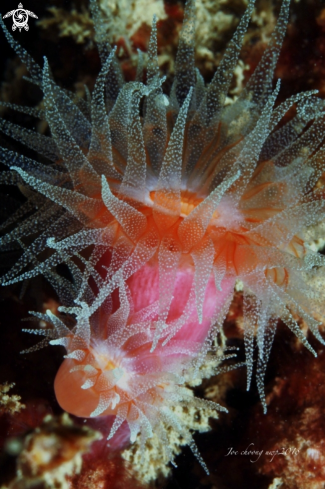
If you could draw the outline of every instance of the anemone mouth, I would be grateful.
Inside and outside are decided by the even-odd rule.
[[[108,372],[114,370],[119,367],[119,362],[115,357],[114,359],[110,356],[106,354],[102,351],[98,351],[98,349],[97,348],[93,346],[89,346],[89,351],[94,364],[99,370],[103,372],[108,371]]]
[[[180,190],[180,211],[179,216],[182,218],[186,218],[204,199],[197,196],[198,193],[187,190]],[[156,191],[150,191],[149,195],[151,204],[153,205],[155,201]]]

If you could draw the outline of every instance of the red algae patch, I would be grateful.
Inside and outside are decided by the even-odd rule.
[[[299,347],[292,345],[292,349],[297,351],[288,365],[283,366],[281,373],[281,378],[276,378],[272,389],[267,397],[268,407],[267,416],[262,416],[258,407],[254,411],[250,422],[249,439],[253,440],[255,448],[264,453],[255,464],[259,473],[274,478],[274,483],[269,487],[279,487],[287,489],[321,489],[325,482],[325,423],[324,418],[325,404],[322,386],[325,382],[325,352],[323,348],[317,348],[318,356],[316,360]],[[256,432],[256,427],[262,428]]]
[[[70,482],[71,486],[71,489],[146,489],[147,486],[140,483],[132,473],[131,467],[122,459],[120,455],[116,454],[114,456],[108,457],[97,458],[91,461],[84,461],[81,473],[73,477]]]
[[[102,437],[99,433],[85,427],[80,427],[74,424],[70,419],[66,413],[59,418],[48,416],[44,419],[43,423],[30,434],[26,436],[22,449],[17,460],[17,476],[9,485],[10,489],[28,489],[36,486],[42,488],[53,488],[68,489],[71,487],[68,480],[71,475],[80,472],[82,464],[82,454],[89,450],[91,443],[95,440]]]

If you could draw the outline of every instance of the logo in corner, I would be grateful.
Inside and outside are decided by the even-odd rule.
[[[23,28],[27,31],[29,30],[28,21],[28,17],[30,16],[37,19],[39,18],[32,12],[28,10],[23,9],[23,7],[22,3],[19,3],[18,8],[9,12],[6,13],[3,17],[3,19],[7,18],[11,16],[12,16],[13,21],[12,30],[14,31],[18,28],[20,33]]]

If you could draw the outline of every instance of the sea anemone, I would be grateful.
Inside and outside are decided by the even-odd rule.
[[[91,5],[97,28],[97,39],[103,64],[92,94],[84,101],[55,85],[46,58],[42,71],[3,27],[7,39],[30,69],[31,81],[42,87],[45,111],[37,114],[47,119],[52,137],[43,136],[6,122],[1,122],[1,130],[45,156],[50,162],[45,165],[3,148],[0,159],[12,170],[4,175],[2,183],[19,183],[29,198],[14,217],[21,219],[34,208],[35,212],[2,238],[4,248],[16,242],[25,250],[17,263],[1,280],[5,286],[43,273],[53,284],[63,302],[87,301],[90,318],[122,282],[137,276],[140,282],[133,281],[133,288],[138,289],[144,270],[147,277],[158,274],[159,309],[155,335],[150,334],[153,350],[161,339],[171,341],[168,324],[171,305],[180,293],[176,286],[178,273],[187,273],[193,277],[184,311],[195,296],[199,329],[204,320],[204,304],[208,285],[213,277],[216,303],[226,284],[232,283],[227,296],[209,318],[211,327],[209,340],[211,344],[215,330],[221,326],[230,304],[235,281],[242,283],[244,299],[244,334],[249,387],[253,369],[253,354],[255,338],[258,346],[257,384],[265,410],[264,375],[278,319],[282,319],[303,343],[315,354],[292,314],[301,317],[319,340],[324,343],[314,314],[323,315],[322,283],[324,258],[304,244],[313,234],[313,226],[323,220],[325,215],[324,190],[315,186],[324,170],[324,104],[311,92],[295,95],[276,107],[275,103],[280,87],[280,81],[273,90],[272,80],[288,20],[289,0],[283,0],[277,25],[267,48],[245,88],[233,104],[224,105],[254,4],[251,0],[211,82],[207,86],[194,64],[195,0],[188,0],[179,42],[174,81],[169,96],[164,93],[158,67],[156,22],[154,18],[148,52],[147,79],[143,84],[142,62],[140,57],[136,81],[125,83],[112,48],[103,40],[100,15],[96,3],[92,0]],[[74,279],[70,281],[56,273],[55,266],[63,262],[67,264]],[[98,292],[92,297],[85,297],[91,279],[97,284]],[[279,125],[284,116],[295,105],[297,113],[290,121]],[[187,319],[174,325],[173,334],[187,325]],[[47,259],[43,257],[44,250],[53,251]]]
[[[143,451],[147,440],[155,433],[163,443],[165,464],[173,460],[174,455],[169,448],[167,431],[172,429],[188,444],[207,472],[207,467],[200,456],[190,431],[184,426],[174,410],[175,406],[195,406],[198,410],[209,408],[216,410],[227,411],[214,402],[194,397],[192,390],[188,388],[188,383],[201,383],[202,377],[206,372],[202,365],[207,362],[216,373],[223,358],[232,358],[232,354],[224,356],[219,348],[203,359],[198,353],[202,347],[202,338],[198,338],[190,322],[170,340],[167,346],[158,345],[153,352],[151,348],[155,331],[154,327],[159,311],[159,301],[152,303],[144,309],[134,312],[131,296],[127,286],[122,281],[119,290],[119,308],[112,314],[112,299],[107,299],[93,315],[85,301],[71,308],[61,307],[60,312],[76,315],[76,325],[71,330],[64,321],[64,316],[60,317],[56,316],[48,310],[46,314],[34,313],[37,319],[41,319],[49,324],[50,328],[24,331],[45,335],[50,344],[65,346],[67,354],[56,376],[54,387],[57,400],[62,408],[69,413],[81,417],[116,416],[107,439],[110,440],[126,420],[130,431],[130,441],[134,443],[139,433],[141,450]],[[168,326],[164,334],[168,335]]]

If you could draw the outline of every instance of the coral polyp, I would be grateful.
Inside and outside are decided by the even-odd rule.
[[[44,112],[37,113],[48,121],[51,137],[36,134],[7,122],[1,122],[1,130],[44,156],[50,163],[43,164],[1,147],[1,159],[11,170],[3,175],[2,183],[18,183],[29,198],[20,210],[4,226],[17,218],[23,221],[1,239],[4,249],[17,242],[23,250],[22,256],[1,280],[5,286],[43,273],[54,286],[63,304],[87,303],[89,318],[99,310],[114,291],[129,280],[137,290],[143,272],[147,279],[158,272],[158,313],[154,332],[146,333],[145,354],[159,353],[162,339],[168,361],[173,336],[187,326],[190,305],[195,297],[198,330],[204,322],[204,305],[212,279],[215,308],[210,314],[198,358],[203,358],[226,316],[236,282],[242,283],[244,298],[244,335],[249,387],[253,370],[253,351],[256,340],[258,346],[257,381],[261,398],[266,410],[263,379],[278,319],[282,319],[303,343],[314,352],[294,317],[301,317],[322,344],[318,318],[323,316],[323,292],[324,258],[305,244],[314,236],[314,226],[325,219],[324,189],[316,185],[324,170],[324,104],[311,92],[297,94],[276,106],[280,82],[273,88],[273,76],[288,21],[289,1],[283,0],[277,24],[268,46],[244,90],[231,105],[225,102],[254,5],[251,0],[211,82],[206,85],[194,63],[195,5],[193,0],[188,0],[179,42],[174,81],[169,95],[164,93],[158,67],[156,22],[154,18],[149,46],[146,83],[143,82],[143,63],[140,55],[136,81],[125,83],[113,49],[103,40],[100,15],[95,2],[91,3],[97,29],[97,39],[103,65],[92,92],[85,101],[56,86],[46,59],[41,70],[3,27],[6,37],[30,69],[31,81],[42,87],[44,95]],[[122,398],[118,384],[124,381],[124,371],[117,351],[105,368],[100,367],[101,346],[93,344],[88,353],[65,362],[68,367],[86,358],[87,369],[74,374],[93,392],[103,375],[114,388],[114,395],[106,397],[104,410],[116,408]],[[181,293],[176,280],[182,272],[194,278],[182,310],[170,329],[171,306]],[[65,262],[73,276],[71,281],[58,274],[55,267]],[[152,387],[148,397],[164,398],[167,391]],[[297,114],[285,124],[283,118],[292,107]],[[88,414],[100,412],[103,407],[93,406]],[[96,381],[94,370],[102,372]]]
[[[189,444],[202,465],[207,470],[203,461],[199,454],[191,434],[187,427],[182,425],[182,421],[174,411],[176,406],[196,407],[198,411],[206,409],[226,411],[224,408],[213,402],[194,397],[188,385],[195,383],[199,385],[206,370],[201,369],[203,363],[209,363],[211,371],[216,372],[225,355],[213,354],[199,359],[198,354],[202,347],[202,341],[194,341],[191,324],[172,338],[166,346],[159,345],[154,351],[151,350],[159,307],[158,302],[154,302],[144,309],[134,312],[130,292],[122,282],[119,291],[119,308],[112,314],[112,301],[106,301],[95,314],[89,315],[89,306],[83,302],[73,307],[60,309],[76,315],[76,326],[72,329],[68,328],[63,320],[48,311],[44,316],[36,312],[35,316],[49,323],[50,328],[43,330],[26,330],[40,334],[44,334],[52,345],[62,345],[67,349],[67,354],[56,376],[54,387],[57,400],[63,409],[69,413],[85,418],[113,415],[115,419],[107,439],[110,440],[126,420],[130,431],[130,441],[134,443],[139,433],[141,450],[145,449],[146,442],[155,433],[163,443],[165,464],[173,460],[174,454],[169,448],[167,432],[172,428],[185,443]]]

